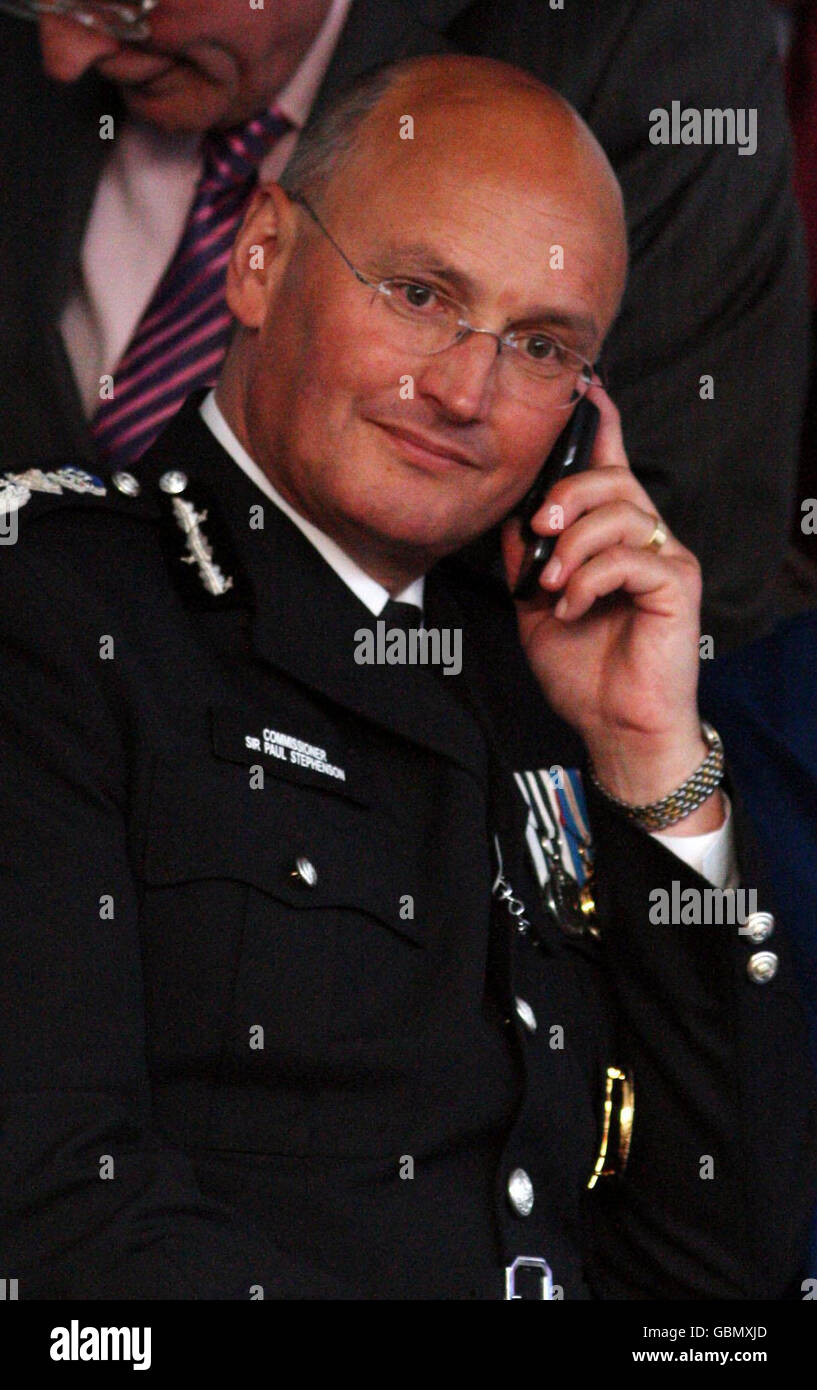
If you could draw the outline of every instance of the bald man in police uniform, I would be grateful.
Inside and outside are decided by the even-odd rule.
[[[620,193],[599,146],[567,105],[527,76],[482,59],[423,59],[367,82],[303,144],[286,180],[255,195],[233,251],[228,294],[239,327],[216,394],[193,398],[136,471],[98,479],[59,460],[4,478],[2,903],[3,1274],[19,1279],[20,1298],[777,1298],[797,1274],[814,1184],[814,1097],[787,947],[769,909],[747,829],[722,774],[720,745],[696,715],[698,565],[661,522],[628,468],[616,410],[591,371],[623,290],[625,254]],[[533,526],[557,542],[537,593],[514,607],[506,588],[474,572],[457,552],[516,508],[581,394],[602,413],[589,471],[556,483]],[[759,895],[744,925],[654,916],[655,893],[688,903],[741,881]],[[504,526],[508,580],[523,564],[519,525]],[[450,659],[423,665],[420,626]],[[564,268],[555,273],[541,247],[565,246]],[[397,136],[403,112],[414,114],[415,141]]]

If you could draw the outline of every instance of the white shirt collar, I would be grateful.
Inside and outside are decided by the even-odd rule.
[[[331,568],[373,615],[378,617],[390,596],[388,590],[370,576],[327,535],[299,513],[276,490],[267,476],[248,454],[229,426],[215,400],[215,393],[212,389],[201,404],[200,411],[201,417],[221,445],[245,473],[296,526],[318,551]],[[399,601],[416,604],[422,610],[424,590],[424,577],[420,576],[394,597]]]

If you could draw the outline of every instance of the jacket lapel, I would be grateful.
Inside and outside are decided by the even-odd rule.
[[[376,633],[376,618],[342,581],[298,528],[265,496],[226,453],[199,416],[198,410],[204,392],[192,397],[138,466],[139,477],[155,487],[165,470],[180,469],[189,477],[184,496],[208,516],[201,527],[213,549],[213,559],[235,584],[223,597],[207,598],[192,566],[179,564],[185,553],[184,535],[174,523],[168,527],[168,565],[189,601],[207,607],[246,605],[251,614],[250,639],[256,655],[310,689],[316,690],[346,709],[459,763],[482,780],[484,776],[484,752],[479,734],[470,721],[464,721],[456,699],[426,666],[412,665],[364,664],[355,658],[362,629]],[[251,508],[263,508],[263,530],[250,526]],[[164,511],[169,514],[173,499],[161,495]]]

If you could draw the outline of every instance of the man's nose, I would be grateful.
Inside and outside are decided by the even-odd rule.
[[[498,341],[488,334],[471,332],[463,339],[441,352],[425,359],[421,371],[416,374],[416,386],[421,395],[433,397],[448,416],[463,420],[469,420],[484,417],[496,388],[497,353]]]
[[[49,16],[39,18],[40,43],[43,67],[46,75],[57,81],[69,83],[80,78],[95,61],[118,52],[121,46],[119,41],[98,31],[86,27],[67,16]]]

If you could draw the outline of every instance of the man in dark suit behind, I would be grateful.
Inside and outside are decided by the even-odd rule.
[[[8,466],[19,466],[67,448],[90,459],[96,447],[87,423],[100,404],[100,378],[116,371],[182,232],[200,170],[197,140],[203,130],[241,122],[281,97],[294,129],[362,70],[397,56],[450,49],[501,57],[528,69],[563,93],[587,119],[612,161],[625,193],[631,251],[630,283],[608,347],[610,385],[621,407],[633,469],[677,532],[700,558],[705,578],[703,629],[727,643],[753,634],[777,612],[776,591],[794,499],[797,439],[806,359],[804,272],[790,186],[788,137],[771,28],[763,1],[609,0],[560,6],[541,0],[353,0],[287,0],[252,11],[244,0],[204,0],[191,13],[176,0],[144,7],[153,37],[136,48],[63,15],[40,18],[45,77],[33,25],[1,17],[0,78],[5,100],[2,147],[4,202],[0,251],[0,427]],[[654,110],[669,111],[674,100],[699,112],[714,107],[757,114],[757,151],[726,144],[654,144]],[[266,171],[276,178],[296,136],[291,130],[269,155]]]
[[[27,470],[0,486],[0,500],[20,535],[1,550],[0,841],[0,1265],[26,1298],[509,1297],[526,1269],[566,1298],[779,1297],[797,1272],[814,1185],[814,1095],[786,939],[774,925],[737,808],[721,791],[722,753],[696,712],[700,570],[629,470],[616,411],[590,366],[619,305],[626,263],[620,190],[600,147],[566,103],[525,74],[490,61],[450,57],[419,60],[367,81],[304,145],[286,180],[255,193],[231,255],[227,294],[240,325],[216,392],[190,402],[135,468],[98,479],[69,467]],[[516,507],[581,394],[596,400],[602,419],[589,470],[555,484],[533,523],[557,542],[539,592],[513,609],[505,586],[465,570],[452,553]],[[760,900],[744,922],[701,911],[741,874]],[[421,629],[455,659],[427,670],[399,645]],[[502,529],[508,578],[519,574],[523,543],[514,520]],[[536,259],[537,246],[565,244],[563,271]],[[407,108],[417,117],[414,142],[395,136]]]

